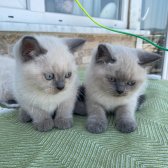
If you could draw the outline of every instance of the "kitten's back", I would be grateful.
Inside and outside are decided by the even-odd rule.
[[[15,64],[15,60],[12,58],[5,56],[0,55],[0,101],[3,102],[8,102],[6,101],[14,99],[13,91],[12,86],[13,88],[12,82],[13,84],[13,79]]]

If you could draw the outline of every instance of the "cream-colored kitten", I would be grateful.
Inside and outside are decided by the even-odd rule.
[[[13,80],[15,65],[15,60],[12,58],[5,56],[0,56],[0,103],[3,105],[7,106],[8,108],[11,107],[18,107],[18,105],[16,104],[13,92]]]
[[[60,129],[66,129],[72,127],[72,113],[76,97],[78,85],[78,80],[77,76],[75,60],[73,54],[74,50],[81,46],[85,41],[82,39],[62,39],[50,36],[25,36],[17,42],[14,48],[14,52],[16,59],[16,65],[14,85],[14,92],[17,100],[21,107],[20,117],[23,122],[27,122],[33,119],[33,124],[36,129],[40,131],[46,131],[51,130],[54,126]]]
[[[152,53],[148,53],[144,51],[126,47],[122,46],[113,46],[109,44],[100,44],[94,54],[87,72],[85,84],[86,84],[86,101],[88,117],[87,122],[87,128],[89,132],[96,133],[100,133],[105,131],[107,127],[106,111],[111,111],[115,113],[115,118],[116,126],[119,131],[128,133],[134,131],[137,126],[135,118],[135,112],[137,108],[139,99],[143,93],[145,89],[146,81],[146,70],[142,65],[156,60],[160,58],[160,56],[156,54]]]

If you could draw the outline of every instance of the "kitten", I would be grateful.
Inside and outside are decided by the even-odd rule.
[[[14,92],[17,100],[21,107],[20,114],[20,119],[24,122],[28,122],[33,120],[33,124],[35,128],[39,131],[47,131],[51,130],[54,126],[60,129],[66,129],[72,127],[72,113],[76,97],[78,85],[77,71],[74,57],[72,53],[86,41],[82,39],[60,39],[55,37],[47,36],[25,36],[17,42],[14,48],[14,52],[16,59],[16,65],[14,85]]]
[[[12,58],[5,56],[0,56],[0,104],[9,108],[13,108],[18,107],[17,103],[16,103],[13,91],[13,85],[12,87],[13,81],[14,72],[15,66],[15,60]]]
[[[114,112],[115,116],[115,120],[116,128],[120,131],[126,133],[131,132],[135,130],[137,126],[134,113],[138,107],[138,102],[142,104],[141,98],[144,98],[143,94],[145,89],[146,83],[146,70],[143,66],[144,64],[152,62],[160,58],[160,56],[156,54],[152,53],[148,53],[144,51],[136,49],[119,46],[113,46],[109,44],[100,44],[94,54],[91,61],[86,77],[86,101],[88,117],[86,126],[88,131],[94,133],[99,133],[104,132],[107,128],[107,124],[106,111],[110,111]]]

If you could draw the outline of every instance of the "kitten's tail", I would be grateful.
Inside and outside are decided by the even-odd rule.
[[[142,95],[140,95],[138,99],[137,107],[137,111],[139,111],[142,105],[146,100],[146,95],[144,94]]]
[[[86,99],[85,95],[86,97],[85,92],[85,87],[86,86],[82,85],[78,88],[78,91],[75,105],[74,110],[74,114],[81,115],[83,116],[87,115],[86,108],[86,101],[85,103]]]

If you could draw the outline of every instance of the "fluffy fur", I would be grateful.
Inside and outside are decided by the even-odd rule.
[[[86,89],[84,85],[81,85],[78,89],[77,97],[74,110],[74,114],[81,115],[82,116],[86,116],[87,115],[86,110],[86,97],[85,92],[86,94]]]
[[[144,92],[146,84],[146,70],[142,66],[143,64],[151,62],[156,60],[161,57],[156,54],[148,53],[143,51],[125,47],[121,46],[113,46],[109,44],[100,44],[94,53],[89,67],[87,72],[85,84],[86,84],[86,101],[88,117],[86,126],[88,131],[95,133],[100,133],[105,131],[107,127],[106,111],[111,111],[115,113],[115,119],[116,127],[119,131],[128,133],[134,131],[137,126],[134,114],[138,106],[138,102],[142,96]]]
[[[33,124],[35,128],[40,131],[46,131],[51,130],[54,126],[60,129],[66,129],[72,127],[72,113],[74,106],[78,85],[78,79],[77,77],[75,60],[73,55],[73,51],[85,42],[81,39],[60,39],[55,37],[47,36],[26,36],[19,40],[16,44],[14,48],[14,52],[16,59],[16,65],[14,85],[15,96],[21,107],[20,117],[23,122],[27,122],[33,120]]]
[[[13,92],[13,81],[15,65],[15,60],[12,58],[5,56],[0,56],[0,103],[6,106],[11,107],[17,107],[18,105],[16,104]]]

